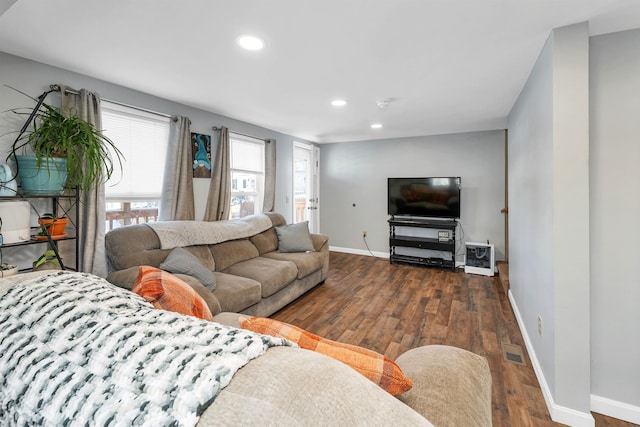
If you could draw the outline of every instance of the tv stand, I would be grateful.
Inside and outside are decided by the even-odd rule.
[[[391,217],[388,221],[390,229],[390,236],[389,240],[390,252],[390,263],[393,264],[399,262],[435,267],[448,268],[455,271],[455,263],[456,245],[455,232],[457,225],[457,221],[453,220],[443,220],[424,218]],[[447,239],[435,237],[418,237],[398,234],[396,227],[413,227],[423,229],[430,229],[440,231],[447,231]],[[451,259],[447,259],[435,256],[420,256],[400,254],[395,253],[398,247],[425,249],[443,252],[450,254]]]

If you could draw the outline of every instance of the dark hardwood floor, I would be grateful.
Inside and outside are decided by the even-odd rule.
[[[510,305],[497,277],[488,277],[428,268],[389,264],[388,260],[364,256],[331,252],[329,276],[326,281],[274,315],[275,319],[293,324],[330,339],[361,346],[380,352],[393,359],[409,349],[428,344],[445,344],[464,348],[487,358],[492,372],[493,388],[492,398],[494,426],[560,426],[551,420],[539,385]],[[504,359],[502,344],[520,345],[525,357],[525,366]],[[625,426],[632,425],[597,415],[596,426]]]

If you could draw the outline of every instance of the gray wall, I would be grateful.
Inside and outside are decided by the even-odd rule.
[[[588,27],[586,23],[553,30],[525,86],[509,116],[509,199],[510,271],[511,292],[523,331],[542,376],[542,386],[553,403],[550,411],[555,420],[574,423],[576,416],[584,421],[590,420],[590,394],[589,219],[588,52]],[[543,334],[538,334],[538,315],[543,319]]]
[[[592,410],[636,423],[640,422],[640,334],[638,330],[640,315],[637,304],[640,299],[639,268],[634,249],[639,236],[634,225],[640,215],[640,199],[638,195],[640,149],[638,112],[640,108],[640,29],[588,38],[585,24],[556,29],[549,39],[509,117],[510,282],[512,299],[531,353],[539,367],[543,390],[551,394],[551,412],[558,421],[588,425],[588,411]],[[545,322],[542,337],[537,332],[537,315]],[[585,139],[585,108],[589,108],[588,135]],[[571,414],[571,408],[585,414]],[[587,102],[584,88],[588,80]],[[587,62],[586,41],[589,46]]]
[[[640,423],[640,311],[637,306],[640,301],[640,266],[635,249],[640,239],[637,223],[640,218],[640,170],[638,166],[640,160],[640,29],[590,38],[590,108],[591,126],[590,130],[591,228],[591,345],[592,365],[591,390],[593,395],[637,406],[635,423]]]
[[[461,211],[461,223],[464,229],[464,241],[484,242],[488,240],[496,245],[496,259],[504,259],[504,219],[500,211],[504,206],[504,130],[493,131],[396,139],[327,144],[321,147],[321,231],[329,235],[331,246],[356,251],[366,251],[361,232],[367,230],[369,247],[377,254],[388,254],[387,177],[462,176]],[[465,253],[461,247],[457,253]]]
[[[305,141],[297,138],[226,117],[183,105],[86,76],[0,52],[0,163],[3,163],[16,134],[7,134],[20,129],[25,118],[6,111],[18,107],[31,107],[35,104],[24,96],[4,86],[8,85],[36,97],[54,83],[61,83],[77,89],[84,88],[97,92],[103,98],[164,113],[188,116],[192,120],[191,131],[212,135],[212,152],[215,156],[217,136],[211,129],[212,126],[226,126],[233,130],[264,138],[275,138],[277,142],[277,165],[275,210],[283,214],[290,223],[293,210],[290,203],[292,172],[292,150],[293,140]],[[196,202],[196,218],[202,218],[204,211],[209,183],[209,179],[194,179],[194,191]],[[33,254],[24,251],[25,257],[17,262],[25,268],[34,258]],[[47,99],[48,103],[59,105],[59,94],[53,92]],[[10,258],[5,258],[6,262],[15,262]],[[36,225],[35,216],[32,221]],[[9,256],[8,249],[5,256]]]
[[[509,150],[508,154],[509,210],[509,277],[512,295],[518,305],[524,324],[533,344],[536,356],[551,390],[555,387],[554,345],[555,337],[553,258],[552,244],[553,232],[553,175],[551,162],[553,145],[553,55],[552,40],[548,39],[527,82],[509,116]],[[537,315],[543,319],[543,335],[537,333]]]

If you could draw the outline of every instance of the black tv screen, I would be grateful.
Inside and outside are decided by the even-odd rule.
[[[388,178],[388,214],[394,216],[411,216],[445,218],[460,218],[460,177],[425,177],[421,178]]]

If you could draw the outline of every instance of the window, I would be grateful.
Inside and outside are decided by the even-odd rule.
[[[113,103],[102,101],[102,125],[105,135],[111,139],[123,154],[124,158],[121,173],[117,168],[105,187],[106,211],[106,229],[110,230],[124,225],[157,221],[162,189],[164,168],[169,136],[170,118],[168,117]]]
[[[265,143],[263,140],[252,138],[230,133],[231,169],[232,188],[231,193],[231,208],[229,219],[238,218],[262,212],[262,208],[264,196]]]

